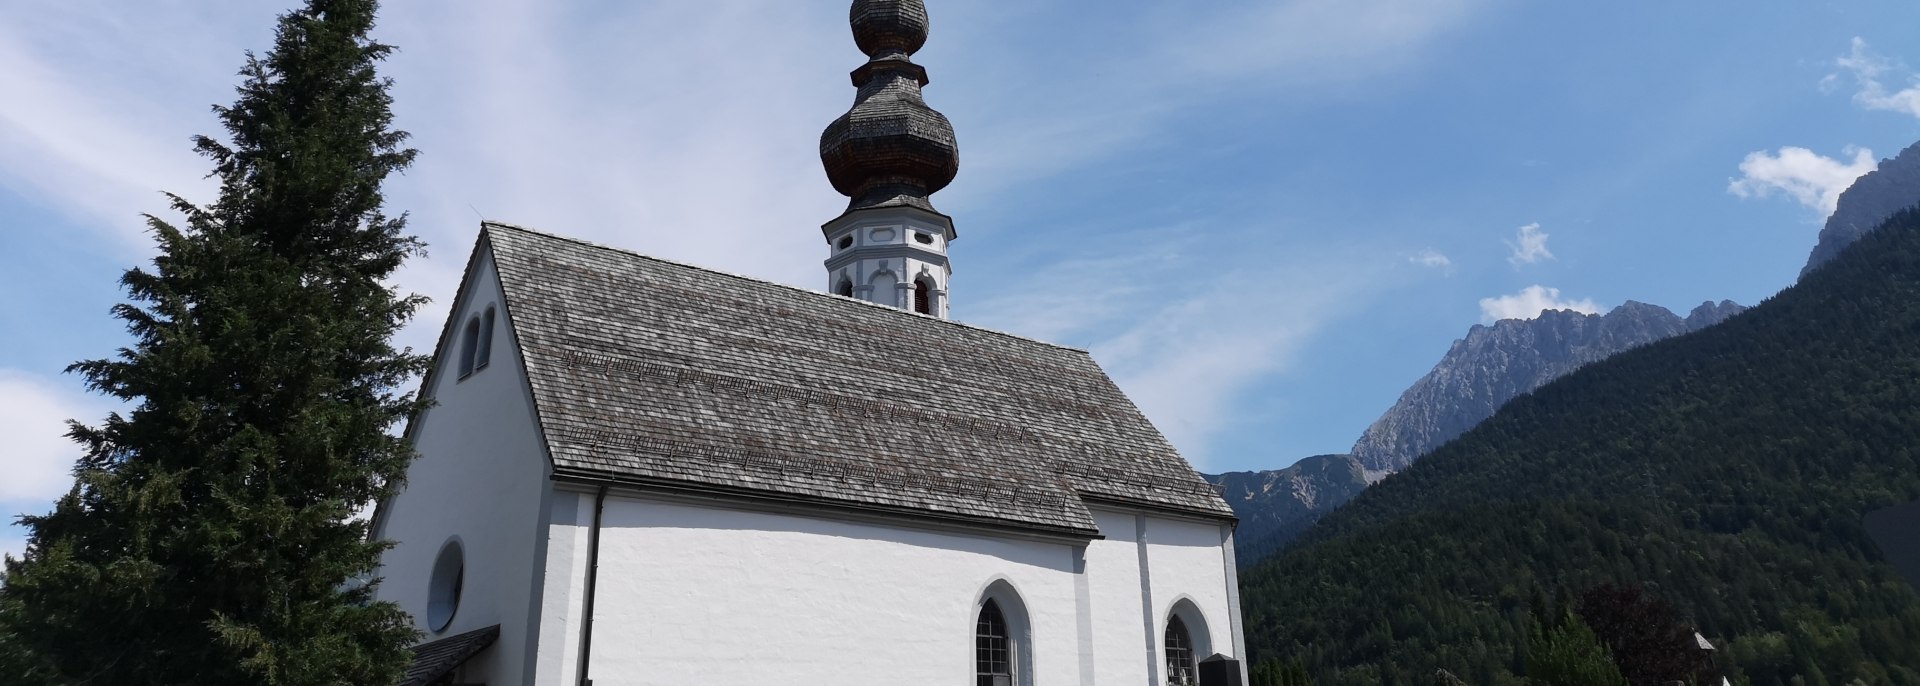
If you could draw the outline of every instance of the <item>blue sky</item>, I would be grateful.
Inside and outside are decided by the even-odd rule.
[[[935,203],[956,218],[954,318],[1088,348],[1197,467],[1212,471],[1282,467],[1305,455],[1342,451],[1471,325],[1553,306],[1606,310],[1630,298],[1684,310],[1711,298],[1754,304],[1792,282],[1835,195],[1855,176],[1920,138],[1920,47],[1900,38],[1920,21],[1920,4],[1893,1],[1548,3],[1511,0],[931,0],[933,39],[917,58],[934,78],[926,97],[956,123],[963,171]],[[433,251],[404,270],[399,285],[436,299],[404,342],[430,347],[482,215],[804,287],[824,288],[819,226],[843,207],[818,168],[817,133],[852,102],[846,73],[862,62],[845,28],[845,0],[704,0],[537,2],[421,0],[389,5],[378,36],[402,49],[389,64],[400,127],[413,132],[421,161],[389,185],[391,209],[406,211]],[[162,189],[209,201],[212,188],[187,138],[216,131],[208,105],[229,102],[244,49],[266,49],[277,6],[256,0],[8,0],[0,30],[0,432],[0,511],[45,511],[78,452],[60,437],[64,418],[96,419],[112,407],[60,372],[72,360],[108,355],[127,340],[106,309],[121,299],[117,274],[152,257],[139,213],[163,211]],[[0,551],[19,551],[18,528],[0,529]]]

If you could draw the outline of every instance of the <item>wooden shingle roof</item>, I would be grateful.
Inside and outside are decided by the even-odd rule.
[[[1084,501],[1103,500],[1226,520],[1232,512],[1113,383],[1086,352],[831,295],[735,276],[502,224],[485,223],[480,241],[499,271],[508,319],[518,340],[556,476],[843,507],[1076,535],[1098,535]]]
[[[449,683],[458,668],[469,659],[495,642],[500,632],[500,625],[493,625],[485,628],[471,631],[418,645],[412,648],[413,658],[398,686],[438,686]]]

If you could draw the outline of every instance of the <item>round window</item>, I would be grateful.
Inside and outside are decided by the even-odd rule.
[[[914,235],[915,240],[920,243],[929,245],[933,243],[933,237],[929,234],[921,232],[916,232]]]
[[[853,236],[849,235],[840,239],[837,244],[837,248],[843,250],[851,247],[853,240]]]
[[[445,631],[457,611],[462,592],[464,572],[464,563],[461,545],[457,539],[447,541],[436,559],[431,574],[427,613],[428,627],[435,632]]]

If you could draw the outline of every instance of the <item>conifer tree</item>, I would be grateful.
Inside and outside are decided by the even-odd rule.
[[[391,130],[389,83],[375,69],[392,49],[371,39],[377,0],[313,0],[280,17],[270,53],[248,56],[234,106],[214,108],[231,142],[195,138],[221,183],[217,201],[204,207],[170,195],[185,224],[147,218],[160,250],[151,269],[133,268],[121,278],[133,302],[114,308],[135,339],[115,357],[72,365],[90,388],[127,402],[131,409],[93,426],[73,424],[69,435],[84,447],[74,486],[50,514],[20,518],[31,531],[25,558],[8,560],[0,596],[0,682],[49,684],[379,684],[398,680],[417,634],[397,606],[373,602],[370,578],[383,548],[353,513],[393,491],[414,453],[391,429],[422,406],[399,387],[425,368],[426,359],[388,343],[424,299],[399,295],[382,283],[423,246],[404,232],[404,218],[384,215],[381,183],[415,158],[403,132]]]
[[[1554,627],[1537,626],[1528,646],[1526,658],[1526,675],[1530,683],[1546,686],[1624,686],[1628,684],[1603,641],[1576,615],[1568,611]]]

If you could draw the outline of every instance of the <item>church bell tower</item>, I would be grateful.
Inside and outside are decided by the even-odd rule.
[[[825,262],[830,292],[943,318],[948,317],[949,243],[957,237],[950,217],[935,210],[928,197],[950,184],[958,170],[957,146],[950,121],[923,101],[921,90],[928,82],[927,71],[909,58],[925,44],[930,26],[924,0],[854,0],[850,17],[856,45],[870,60],[850,74],[857,90],[854,106],[825,129],[820,142],[821,159],[834,189],[852,199],[845,213],[822,226],[830,253]]]

